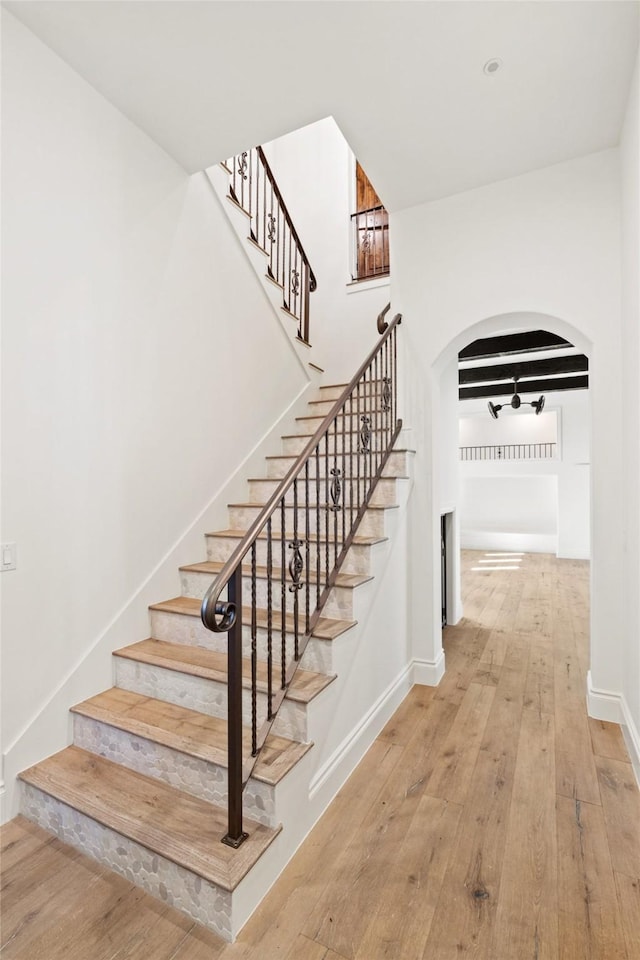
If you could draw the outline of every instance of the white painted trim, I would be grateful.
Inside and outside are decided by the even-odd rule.
[[[621,704],[623,717],[622,730],[623,735],[627,748],[638,785],[640,788],[640,733],[637,728],[632,717],[624,695],[621,700]]]
[[[588,715],[592,718],[615,723],[620,725],[637,782],[640,787],[640,733],[636,726],[625,698],[623,694],[597,689],[592,684],[591,670],[587,676],[587,703]]]
[[[352,294],[390,286],[390,276],[387,275],[382,277],[369,279],[370,280],[348,281],[346,290],[347,294]]]
[[[595,719],[616,723],[620,725],[623,723],[622,710],[622,694],[603,690],[593,687],[591,672],[589,669],[587,676],[587,711],[589,716]]]
[[[413,664],[413,680],[414,684],[433,686],[437,686],[445,673],[445,658],[444,651],[441,649],[435,661],[431,661],[419,659],[414,659]]]
[[[358,759],[349,761],[349,775],[399,704],[409,692],[412,686],[412,678],[413,662],[410,662],[373,704],[355,728],[351,730],[328,759],[312,778],[309,788],[309,796],[312,800],[317,793],[335,773],[338,767],[347,760],[350,754],[357,753]],[[363,739],[367,744],[362,746]],[[400,691],[402,695],[398,698]]]

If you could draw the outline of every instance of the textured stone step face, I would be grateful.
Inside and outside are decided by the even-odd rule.
[[[362,501],[368,486],[364,479],[349,479],[348,472],[349,468],[348,457],[345,465],[339,457],[336,466],[341,471],[340,478],[344,477],[347,470],[347,481],[341,479],[341,489],[339,504],[344,508]],[[249,479],[249,502],[265,504],[276,491],[280,480],[268,478]],[[395,506],[397,501],[396,478],[381,478],[376,486],[371,501],[371,506]],[[314,474],[310,474],[308,498],[310,502],[331,503],[330,491],[332,478],[330,474],[327,479],[321,471],[317,486],[315,480],[315,463]],[[297,485],[296,495],[299,503],[306,501],[304,472]],[[293,483],[285,494],[285,503],[292,504],[294,497]],[[331,470],[334,460],[329,460]]]
[[[332,411],[344,388],[320,388],[320,390],[332,393],[329,397],[323,396],[308,402],[308,416],[325,416]],[[384,410],[384,404],[379,385],[373,387],[373,393],[368,386],[366,394],[366,402],[364,390],[362,392],[360,402],[360,412],[366,412],[366,408],[382,412],[389,412]],[[358,410],[357,397],[354,397],[353,403],[347,400],[345,408],[347,416],[353,411],[354,417]]]
[[[369,575],[371,568],[371,552],[375,547],[386,539],[385,537],[367,537],[360,535],[360,529],[348,552],[341,569],[342,573]],[[230,529],[206,534],[207,559],[213,561],[227,561],[244,536],[244,530]],[[265,535],[260,535],[256,542],[256,563],[263,566],[267,564],[267,541]],[[279,556],[281,552],[281,541],[274,537],[272,543],[273,557]],[[293,533],[289,530],[285,539],[287,546],[293,539]],[[335,548],[335,541],[329,536],[330,551]],[[326,541],[322,536],[320,540],[322,550],[326,548]]]
[[[407,450],[393,450],[384,466],[383,477],[394,478],[409,478],[409,462],[412,452]],[[284,456],[266,456],[267,478],[284,478],[295,463],[295,456]],[[309,461],[309,476],[315,479],[315,457]],[[320,458],[320,475],[324,478],[324,454]],[[330,455],[330,465],[333,466],[333,456]],[[299,476],[304,477],[304,470]]]
[[[225,719],[227,715],[227,659],[225,653],[168,641],[145,640],[115,652],[115,673],[117,686],[144,696],[167,701],[213,717]],[[280,708],[273,733],[289,739],[307,743],[307,705],[331,683],[334,677],[304,670],[300,667]],[[258,662],[257,714],[259,725],[267,718],[267,692],[266,663]],[[248,725],[251,717],[250,661],[246,657],[243,662],[243,716]],[[277,692],[280,674],[275,665],[273,675],[273,693]]]
[[[338,582],[330,592],[328,599],[323,609],[323,614],[329,618],[353,620],[354,589],[368,581],[370,577],[341,574],[338,578]],[[221,562],[206,562],[183,567],[180,571],[181,594],[186,597],[196,598],[201,600],[223,566]],[[266,567],[257,567],[255,588],[256,592],[256,601],[259,608],[267,609],[269,592]],[[282,610],[282,585],[281,580],[282,568],[273,566],[272,571],[271,600],[272,610]],[[308,605],[311,614],[315,610],[318,597],[316,572],[315,568],[316,558],[315,552],[310,554],[311,573],[309,577]],[[243,604],[251,605],[252,595],[251,568],[244,566],[243,571]],[[306,558],[303,550],[302,554],[305,561],[305,568],[302,575],[303,588],[298,592],[299,609],[305,612],[307,608],[306,569]],[[291,609],[290,587],[292,582],[289,572],[285,567],[285,593],[287,608]],[[324,555],[321,559],[321,571],[325,562]]]
[[[171,904],[229,941],[234,934],[232,916],[232,892],[275,838],[278,831],[246,818],[244,826],[250,837],[237,851],[219,842],[227,829],[225,811],[221,808],[73,746],[23,772],[21,806],[24,815],[61,839],[107,866],[159,899]]]
[[[228,799],[227,758],[227,724],[225,720],[119,688],[112,688],[72,708],[75,745],[151,778],[156,778],[191,795],[226,808]],[[245,790],[243,805],[248,817],[274,828],[278,823],[276,809],[276,786],[311,746],[269,735]],[[246,729],[243,737],[245,758],[249,759],[251,748],[251,730]]]
[[[328,531],[330,536],[337,534],[341,537],[342,523],[342,511],[332,512],[323,503],[318,506],[312,505],[308,516],[304,507],[300,506],[296,509],[285,506],[285,531],[294,530],[294,519],[297,515],[297,539],[304,540],[307,524],[310,533],[315,534],[318,527],[322,536]],[[369,506],[366,511],[358,528],[360,536],[381,538],[385,536],[385,512],[394,508],[394,504],[384,506]],[[264,504],[229,504],[229,523],[233,529],[248,529],[260,515],[263,509]],[[279,535],[281,527],[281,513],[279,509],[272,516],[272,535]],[[349,524],[349,509],[347,508],[346,523]],[[354,508],[354,519],[357,512]]]

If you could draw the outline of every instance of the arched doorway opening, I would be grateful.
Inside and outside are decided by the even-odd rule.
[[[470,342],[538,330],[546,331],[567,342],[591,360],[591,343],[576,327],[556,317],[536,312],[518,312],[489,317],[472,324],[451,340],[432,365],[432,398],[431,411],[433,516],[432,523],[434,548],[433,569],[441,571],[434,597],[434,607],[438,607],[438,623],[434,622],[434,630],[438,631],[445,622],[456,623],[462,616],[460,547],[469,544],[468,533],[460,527],[463,502],[461,495],[458,429],[458,354]],[[568,494],[571,482],[578,483],[557,457],[554,467],[533,470],[524,465],[505,471],[501,490],[495,490],[496,502],[524,493],[525,497],[541,495],[535,506],[542,508],[545,495],[549,501],[548,511],[554,505],[565,504],[565,522],[567,505],[576,502],[575,490]],[[480,479],[467,484],[478,502],[479,492],[490,490],[491,464],[481,464]],[[566,533],[568,527],[566,521],[563,528],[564,540],[559,550],[557,530],[552,538],[539,536],[540,549],[553,543],[557,556],[571,556]],[[589,511],[588,501],[593,489],[588,468],[575,472],[583,486],[586,478],[586,500],[583,504],[583,515]],[[518,537],[509,540],[507,531],[502,533],[502,541],[496,533],[494,541],[486,539],[487,546],[506,546],[518,543]],[[521,539],[521,544],[530,548],[536,541],[533,537]],[[586,549],[583,544],[575,547],[577,557]],[[582,523],[578,515],[574,520],[577,528]],[[590,417],[584,404],[582,413]],[[507,451],[506,447],[497,447],[498,451]]]

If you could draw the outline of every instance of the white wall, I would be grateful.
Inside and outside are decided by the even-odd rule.
[[[553,459],[461,461],[460,466],[462,486],[461,545],[471,549],[521,549],[555,553],[561,558],[590,559],[590,416],[589,391],[582,390],[548,394],[544,413],[538,416],[530,412],[504,411],[495,422],[489,415],[484,400],[460,401],[460,445],[557,442],[556,455]],[[554,521],[551,525],[549,512],[551,488],[553,492]],[[494,488],[486,481],[493,476],[502,482]],[[530,486],[526,491],[522,484],[524,478]],[[512,504],[510,512],[505,510],[505,504]]]
[[[621,144],[622,190],[622,236],[623,246],[622,269],[622,322],[624,341],[622,361],[623,386],[621,415],[624,451],[624,530],[623,551],[624,605],[623,628],[624,660],[623,665],[624,721],[635,752],[637,777],[640,781],[640,589],[640,425],[640,154],[639,139],[640,117],[640,87],[639,64],[637,60]]]
[[[404,315],[405,356],[411,381],[406,390],[411,399],[421,393],[418,445],[427,449],[424,475],[418,472],[415,494],[424,504],[415,519],[412,570],[423,586],[416,603],[413,636],[429,658],[437,655],[440,642],[436,595],[427,586],[436,582],[438,556],[434,555],[437,503],[433,498],[433,480],[437,453],[433,448],[433,422],[437,422],[439,406],[434,385],[453,355],[468,341],[506,329],[531,328],[534,323],[566,337],[591,358],[592,440],[593,470],[592,546],[593,550],[592,671],[604,689],[622,689],[623,655],[621,615],[623,578],[622,463],[621,419],[611,415],[621,404],[620,252],[619,153],[613,149],[394,214],[391,219],[394,242],[393,303]]]
[[[313,360],[321,365],[333,380],[348,382],[376,343],[376,316],[389,300],[389,283],[381,280],[352,284],[350,250],[351,239],[350,216],[355,210],[355,163],[352,152],[335,121],[329,117],[264,145],[264,149],[317,279],[317,289],[310,295],[311,339],[314,349]]]
[[[66,710],[45,711],[57,689],[79,700],[110,683],[109,650],[148,635],[147,602],[178,593],[177,564],[203,558],[205,523],[223,517],[226,498],[218,496],[239,465],[309,382],[277,321],[204,175],[189,176],[9,14],[3,13],[2,539],[18,544],[18,570],[2,573],[2,726],[7,782],[23,766],[63,745],[67,732]],[[203,524],[191,527],[208,506]]]

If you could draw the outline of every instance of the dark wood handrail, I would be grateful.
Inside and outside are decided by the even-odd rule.
[[[396,314],[385,330],[381,339],[360,367],[308,442],[244,536],[203,598],[201,609],[202,623],[212,632],[227,632],[234,623],[236,615],[235,603],[220,603],[219,597],[231,578],[236,568],[241,565],[242,561],[287,492],[341,410],[381,345],[389,338],[393,329],[401,323],[401,314]],[[222,621],[216,620],[216,614],[222,615]],[[390,308],[389,304],[384,312]]]

